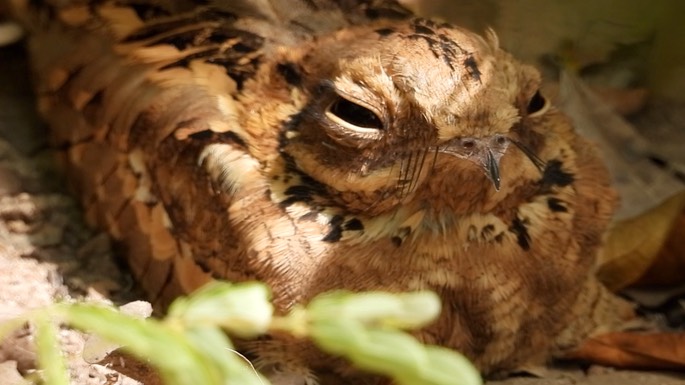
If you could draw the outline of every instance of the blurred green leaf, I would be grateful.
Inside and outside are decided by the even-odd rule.
[[[357,321],[367,325],[385,326],[402,329],[411,329],[421,327],[436,318],[440,314],[441,305],[439,297],[433,292],[420,292],[395,294],[379,292],[355,293],[340,291],[323,294],[313,299],[307,307],[310,318],[314,320],[321,319],[344,319],[348,321]]]
[[[444,348],[422,345],[419,341],[407,334],[399,331],[373,328],[367,329],[357,322],[341,319],[331,319],[314,323],[311,328],[311,337],[325,351],[346,357],[358,368],[391,377],[400,385],[480,385],[482,381],[478,372],[467,359],[455,352]]]
[[[186,334],[193,345],[200,351],[204,352],[208,360],[221,371],[224,384],[259,385],[265,385],[270,384],[268,380],[257,373],[252,366],[248,366],[244,358],[231,347],[231,343],[226,336],[220,329],[212,327],[201,326],[199,327],[191,327]]]
[[[225,282],[214,281],[206,285],[196,292],[192,296],[179,298],[170,306],[168,319],[177,319],[188,325],[216,325],[220,326],[232,334],[242,337],[253,337],[265,333],[270,325],[273,312],[273,306],[270,301],[270,293],[266,285],[255,282],[233,284]]]
[[[481,385],[481,379],[474,367],[462,356],[448,349],[423,345],[416,339],[397,328],[418,328],[435,319],[440,313],[440,299],[436,294],[429,292],[394,294],[378,292],[363,293],[335,292],[318,296],[306,307],[296,307],[288,316],[272,318],[273,307],[269,301],[269,292],[264,285],[257,283],[230,284],[216,282],[185,298],[180,298],[171,306],[170,315],[165,320],[145,319],[104,306],[83,304],[61,304],[36,312],[29,318],[38,319],[41,362],[50,385],[68,385],[66,373],[56,345],[56,328],[47,319],[56,319],[101,337],[104,346],[111,342],[156,368],[166,385],[265,385],[269,382],[255,371],[242,355],[235,350],[223,328],[237,335],[252,336],[276,330],[311,339],[325,351],[347,358],[360,369],[391,377],[399,385],[421,384],[434,385]],[[20,327],[27,316],[20,321],[10,323],[14,327]],[[7,332],[8,327],[4,325],[2,332]]]
[[[43,371],[45,380],[52,385],[69,385],[69,377],[64,358],[62,355],[57,337],[59,332],[57,328],[46,314],[36,318],[36,344],[39,364]]]
[[[167,325],[153,319],[140,319],[122,314],[110,308],[99,306],[81,304],[61,305],[58,310],[70,324],[82,330],[95,333],[106,339],[122,345],[125,350],[145,361],[149,362],[157,368],[167,385],[216,385],[223,384],[222,374],[219,368],[212,364],[203,353],[186,338],[180,325]]]
[[[27,322],[32,318],[29,314],[24,314],[23,316],[7,320],[3,320],[0,324],[0,342],[6,338],[13,332],[19,329]]]

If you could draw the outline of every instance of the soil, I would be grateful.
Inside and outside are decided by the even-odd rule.
[[[106,236],[88,228],[83,222],[78,206],[68,192],[56,166],[52,151],[47,144],[44,128],[36,114],[24,50],[20,44],[0,48],[0,321],[11,319],[29,310],[64,300],[111,301],[122,304],[142,297],[125,271],[118,263]],[[504,385],[560,385],[575,384],[584,385],[605,384],[656,385],[685,384],[685,375],[676,373],[623,371],[600,367],[583,368],[572,366],[550,368],[539,377],[521,376],[489,383]],[[33,331],[28,326],[15,333],[0,346],[0,385],[21,384],[24,376],[36,375],[36,364],[32,346]],[[112,384],[132,385],[136,382],[102,366],[89,364],[80,357],[85,337],[78,333],[64,328],[59,335],[65,354],[69,358],[72,385]]]

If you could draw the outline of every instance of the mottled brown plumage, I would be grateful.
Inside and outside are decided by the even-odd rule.
[[[123,246],[132,270],[153,301],[163,304],[214,277],[234,281],[258,278],[272,287],[277,308],[282,312],[322,292],[335,289],[404,291],[429,288],[441,294],[445,311],[438,321],[416,334],[426,341],[464,351],[486,375],[539,364],[573,346],[600,327],[614,327],[625,305],[605,291],[592,276],[594,259],[615,206],[615,194],[592,145],[577,135],[567,118],[539,95],[540,75],[501,50],[493,33],[484,38],[454,26],[416,18],[392,1],[212,1],[202,6],[187,2],[114,0],[48,6],[39,1],[14,7],[32,31],[30,42],[40,110],[50,124],[55,145],[62,147],[70,181],[81,198],[90,222],[107,230]],[[264,363],[279,365],[281,379],[313,376],[308,370],[347,372],[341,364],[307,345],[275,339],[250,345]]]

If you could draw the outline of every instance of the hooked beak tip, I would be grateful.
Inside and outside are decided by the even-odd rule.
[[[499,191],[500,189],[500,179],[496,179],[490,178],[496,191]]]
[[[499,191],[501,179],[500,176],[498,160],[494,155],[491,150],[488,149],[486,157],[485,168],[486,174],[488,178],[493,184],[496,191]]]
[[[480,138],[465,137],[463,138],[455,138],[442,147],[438,149],[438,151],[468,160],[481,167],[486,176],[492,183],[496,191],[500,191],[501,181],[499,163],[507,148],[510,141],[506,138],[500,135],[495,135],[490,137]]]

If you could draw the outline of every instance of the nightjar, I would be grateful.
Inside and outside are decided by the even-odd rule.
[[[214,278],[237,281],[258,279],[270,285],[279,313],[333,289],[404,291],[431,289],[443,298],[443,312],[438,321],[415,334],[424,341],[456,349],[467,355],[485,375],[506,372],[543,362],[571,348],[602,326],[620,323],[616,309],[626,306],[606,291],[593,276],[594,261],[617,200],[593,145],[577,135],[569,120],[541,95],[539,72],[500,49],[493,31],[481,36],[452,25],[416,17],[392,0],[125,0],[15,1],[14,11],[27,27],[39,109],[49,124],[53,143],[60,149],[70,183],[79,196],[89,222],[106,230],[122,247],[132,271],[153,302],[162,305]],[[246,347],[292,383],[313,381],[318,372],[350,373],[345,365],[302,342],[272,338]]]

